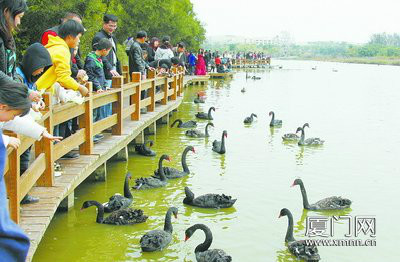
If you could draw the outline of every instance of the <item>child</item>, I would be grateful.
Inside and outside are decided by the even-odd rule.
[[[38,90],[46,90],[50,89],[54,94],[54,89],[53,85],[57,82],[64,88],[67,89],[78,90],[84,97],[88,91],[86,87],[80,84],[71,77],[71,54],[70,49],[77,47],[81,36],[84,32],[84,27],[79,23],[74,20],[68,20],[59,27],[59,32],[58,36],[49,35],[49,43],[45,46],[50,54],[53,65],[40,77],[36,83]]]
[[[103,62],[101,57],[106,57],[112,48],[112,44],[109,39],[104,38],[94,45],[95,52],[94,50],[87,55],[84,68],[88,75],[89,79],[93,84],[93,90],[99,93],[103,92],[107,88]],[[108,104],[96,109],[94,112],[94,120],[95,122],[105,118],[111,115],[111,104]],[[96,143],[100,141],[103,137],[103,135],[99,134],[94,136],[94,142]]]
[[[40,75],[52,65],[50,54],[44,46],[38,43],[35,43],[28,47],[23,57],[22,61],[16,69],[16,74],[15,78],[26,85],[31,93],[36,93],[36,87],[34,84]],[[20,155],[20,173],[21,175],[28,169],[30,157],[30,148]],[[38,202],[40,198],[29,195],[27,195],[22,199],[21,204],[29,204]],[[36,98],[36,94],[32,97]],[[13,146],[12,144],[9,146]]]

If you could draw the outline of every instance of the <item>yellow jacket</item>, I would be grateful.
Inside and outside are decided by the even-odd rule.
[[[58,36],[49,35],[49,39],[48,44],[44,47],[46,47],[50,54],[53,65],[36,81],[36,86],[39,91],[43,90],[44,91],[50,89],[51,92],[54,93],[52,87],[55,82],[58,82],[63,88],[69,89],[78,90],[79,86],[78,82],[74,80],[71,76],[71,55],[70,50],[68,46],[64,40]]]

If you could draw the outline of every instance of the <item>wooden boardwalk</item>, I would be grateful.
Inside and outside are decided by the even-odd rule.
[[[108,160],[115,156],[122,156],[124,160],[128,158],[128,145],[133,141],[142,143],[144,139],[144,129],[156,132],[156,121],[162,119],[168,123],[170,112],[176,109],[182,102],[183,88],[192,83],[205,84],[209,78],[193,76],[183,77],[183,68],[175,68],[173,77],[156,77],[154,72],[150,72],[147,80],[141,80],[140,73],[133,73],[130,77],[125,70],[123,77],[114,77],[112,89],[101,94],[89,93],[82,105],[70,103],[53,106],[49,94],[45,94],[46,109],[42,113],[42,118],[39,122],[49,130],[53,130],[54,126],[74,118],[79,117],[79,129],[76,133],[56,144],[44,139],[37,141],[20,135],[21,145],[18,150],[7,149],[8,159],[6,163],[4,173],[8,195],[10,216],[27,234],[31,240],[31,246],[26,260],[30,262],[55,213],[60,208],[67,209],[73,206],[74,198],[74,190],[88,177],[100,176],[100,180],[105,178],[105,167]],[[31,146],[33,159],[28,170],[19,176],[20,155]],[[93,110],[112,102],[112,115],[97,122],[93,122]],[[26,193],[40,197],[40,201],[34,204],[20,205],[20,201]],[[66,152],[79,149],[80,158],[72,160],[59,160]],[[59,161],[62,167],[62,176],[54,177],[54,161]],[[104,138],[97,145],[93,144],[93,136],[100,133],[104,133]],[[140,92],[147,90],[149,94],[147,98],[140,98]],[[139,111],[145,108],[149,111],[144,114]],[[91,91],[91,82],[87,86]]]
[[[124,125],[123,134],[119,136],[115,136],[110,134],[106,134],[104,139],[99,143],[94,146],[93,154],[89,155],[82,155],[79,159],[71,160],[60,160],[59,162],[63,167],[63,174],[59,177],[55,177],[54,187],[33,187],[29,194],[40,197],[40,201],[38,203],[21,206],[21,220],[20,225],[27,234],[31,240],[31,246],[28,256],[27,261],[31,261],[34,253],[62,200],[73,194],[74,189],[93,173],[97,169],[113,156],[125,148],[131,142],[142,133],[145,128],[175,109],[181,104],[182,98],[178,98],[177,100],[167,105],[162,105],[156,106],[154,112],[144,114],[139,121],[124,120]]]

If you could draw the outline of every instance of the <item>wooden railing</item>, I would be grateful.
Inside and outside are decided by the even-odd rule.
[[[154,71],[149,71],[147,80],[141,80],[141,73],[133,73],[130,77],[125,66],[123,76],[113,78],[111,89],[103,93],[92,93],[92,83],[87,84],[89,92],[83,104],[71,103],[52,105],[50,94],[44,93],[44,101],[47,107],[42,112],[42,117],[39,123],[46,127],[51,134],[55,126],[77,117],[79,121],[79,130],[67,138],[55,144],[43,138],[39,141],[9,132],[5,134],[21,138],[21,145],[17,150],[7,149],[8,158],[4,171],[9,203],[10,216],[17,224],[20,220],[20,202],[33,186],[50,187],[54,185],[54,162],[78,146],[81,155],[89,155],[93,153],[93,136],[107,129],[111,128],[113,135],[121,135],[123,130],[123,120],[129,117],[133,121],[140,120],[140,109],[147,108],[148,113],[154,111],[156,102],[161,101],[161,105],[166,105],[169,100],[175,100],[183,93],[183,68],[173,68],[174,77],[156,77]],[[20,155],[34,145],[34,159],[27,170],[20,177]],[[93,123],[93,109],[112,103],[112,115]],[[140,92],[148,89],[148,97],[141,99]],[[161,88],[160,92],[156,93],[157,86]]]
[[[271,62],[271,58],[268,58],[264,59],[254,59],[256,60],[248,59],[232,59],[232,66],[251,66],[264,65],[268,64],[269,66]]]

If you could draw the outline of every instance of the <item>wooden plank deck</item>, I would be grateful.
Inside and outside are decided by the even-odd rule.
[[[205,84],[209,81],[210,77],[209,75],[203,75],[201,76],[185,76],[184,81],[184,85],[189,84],[197,85],[201,84]]]
[[[95,145],[92,155],[81,155],[79,159],[69,160],[60,160],[60,163],[63,167],[63,174],[59,177],[55,177],[55,183],[53,187],[34,187],[30,190],[29,194],[40,197],[40,201],[38,203],[21,206],[21,219],[20,226],[27,234],[31,240],[31,246],[28,254],[27,261],[31,261],[34,254],[61,201],[66,197],[73,192],[76,187],[81,183],[99,167],[125,147],[143,131],[147,127],[154,122],[178,107],[182,101],[182,97],[178,97],[176,101],[171,101],[166,105],[157,104],[153,112],[149,112],[141,115],[141,119],[137,121],[124,120],[122,135],[118,136],[106,134],[104,139],[99,143]],[[188,79],[187,82],[194,79]]]
[[[228,72],[226,73],[209,73],[210,78],[229,78],[233,77],[234,73],[232,72]]]

